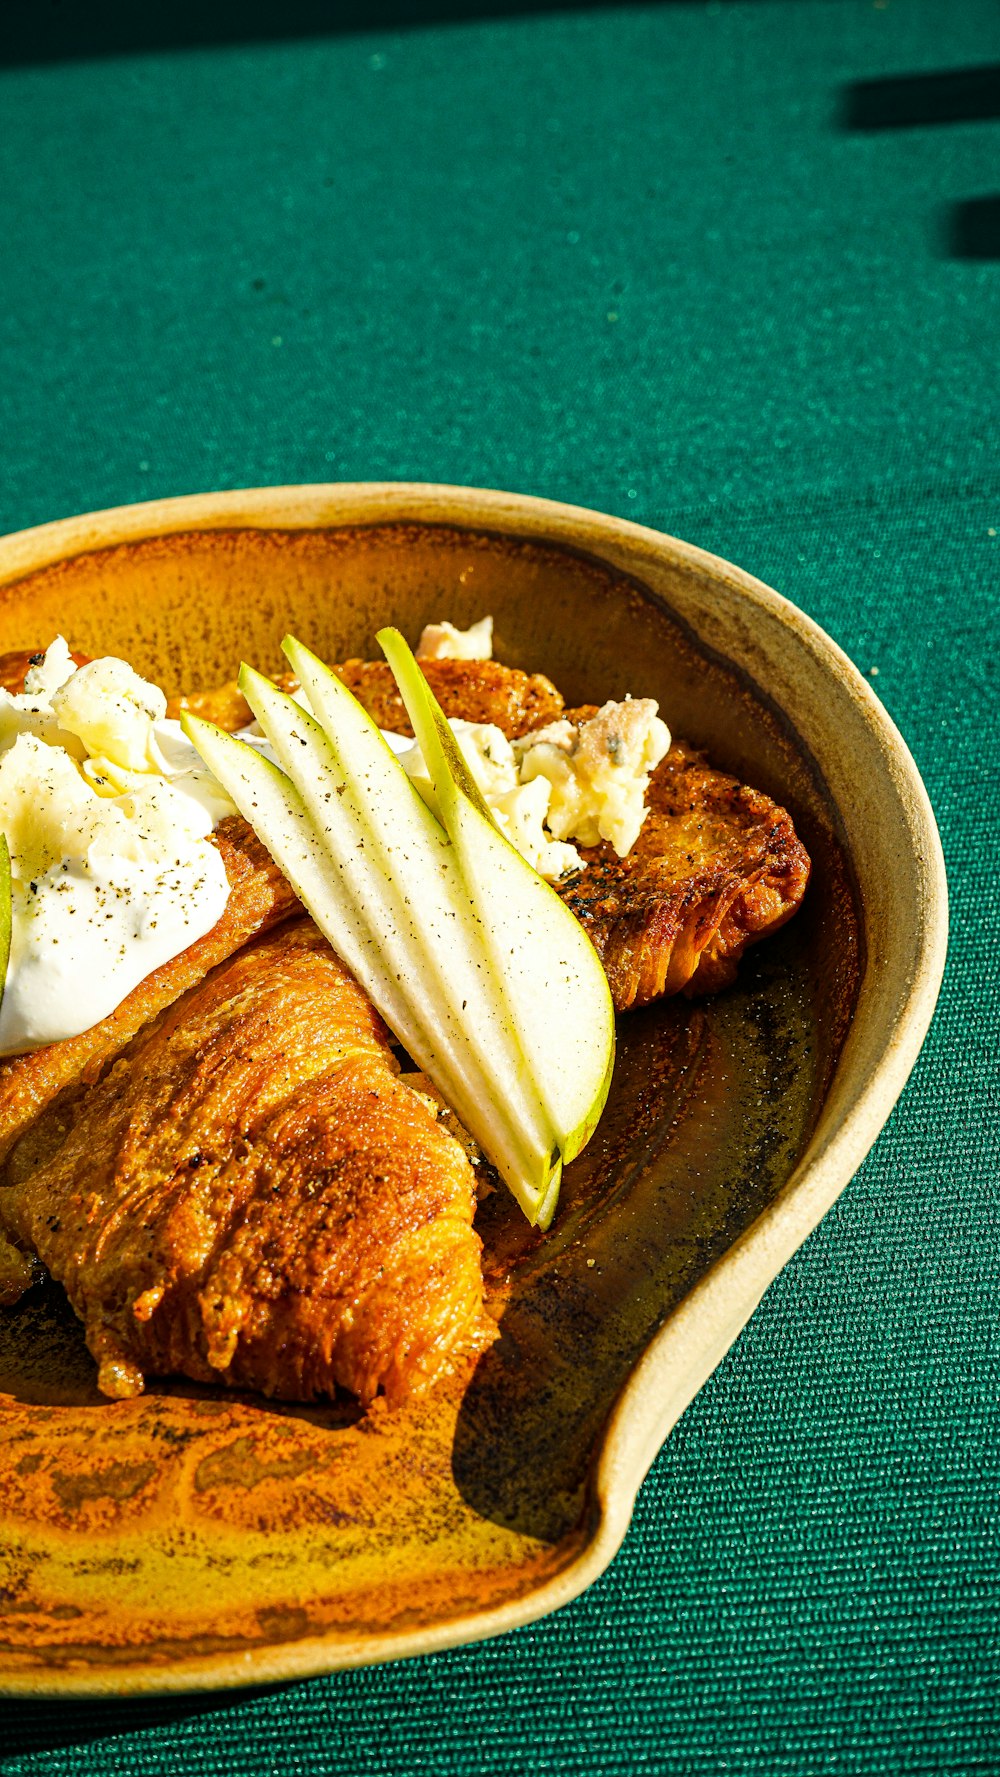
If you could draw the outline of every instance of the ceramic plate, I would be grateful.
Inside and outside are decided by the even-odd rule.
[[[567,1174],[564,1203],[548,1238],[533,1236],[504,1195],[488,1199],[479,1216],[498,1343],[411,1410],[360,1417],[351,1407],[302,1408],[170,1382],[128,1403],[102,1400],[78,1325],[53,1285],[0,1313],[0,1686],[25,1695],[123,1694],[272,1681],[441,1648],[522,1625],[568,1601],[602,1572],[623,1539],[638,1486],[662,1440],[743,1326],[766,1288],[848,1181],[897,1099],[926,1031],[943,968],[947,896],[933,815],[909,753],[865,681],[809,618],[741,571],[692,547],[621,520],[535,499],[471,490],[390,484],[261,490],[158,502],[49,525],[0,543],[0,648],[45,645],[57,631],[88,652],[119,652],[172,692],[231,677],[241,656],[277,670],[281,634],[290,627],[330,659],[372,654],[375,627],[393,621],[410,635],[443,614],[462,625],[493,612],[499,659],[548,673],[572,703],[638,694],[657,697],[672,729],[790,808],[815,864],[801,915],[745,959],[737,987],[710,1000],[669,1002],[620,1020],[621,1050],[609,1110],[591,1146]]]

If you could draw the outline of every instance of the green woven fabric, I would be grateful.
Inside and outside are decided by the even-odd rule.
[[[959,1773],[1000,1771],[1000,1646],[997,1055],[998,586],[1000,509],[996,386],[1000,268],[983,233],[1000,180],[1000,127],[987,100],[967,122],[935,120],[939,83],[897,84],[997,59],[995,0],[748,0],[731,4],[655,5],[0,69],[0,520],[4,529],[153,495],[273,482],[400,477],[512,487],[624,513],[732,556],[808,609],[868,671],[924,772],[942,829],[954,897],[951,959],[940,1011],[909,1088],[863,1170],[781,1279],[654,1463],[621,1556],[589,1593],[556,1617],[487,1646],[254,1695],[90,1708],[4,1705],[0,1760],[8,1774],[390,1773]],[[924,119],[906,128],[850,127],[888,121],[900,92]]]

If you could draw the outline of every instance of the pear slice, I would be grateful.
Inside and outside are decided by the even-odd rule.
[[[369,717],[336,678],[342,746],[339,750],[312,716],[255,672],[243,669],[240,685],[288,776],[247,744],[189,716],[184,724],[191,740],[290,880],[319,925],[419,1066],[427,1072],[502,1174],[528,1218],[535,1221],[561,1167],[560,1151],[531,1085],[525,1060],[501,1014],[483,950],[461,904],[451,847],[443,830],[417,793]]]
[[[603,1110],[610,1085],[615,1049],[614,1009],[607,977],[589,938],[551,886],[533,870],[497,828],[462,757],[449,724],[401,633],[390,627],[377,635],[395,678],[434,788],[442,821],[453,844],[466,891],[496,958],[512,1020],[542,1100],[556,1130],[564,1162],[569,1163],[589,1141]]]
[[[12,933],[12,900],[11,867],[8,843],[5,835],[0,832],[0,1006],[2,1004],[9,962]]]
[[[299,795],[285,774],[256,748],[190,712],[182,710],[180,719],[184,732],[310,910],[319,903],[326,907],[322,929],[352,973],[359,976],[372,966],[378,954],[377,941],[365,921],[356,917],[337,895],[338,878]],[[393,1017],[403,1017],[404,997],[396,995]]]
[[[437,1041],[459,1054],[467,1050],[505,1058],[505,1099],[523,1129],[539,1124],[538,1158],[549,1162],[554,1134],[540,1116],[538,1097],[524,1056],[506,1020],[490,970],[445,831],[420,796],[368,714],[334,674],[304,648],[295,653],[315,716],[248,666],[241,670],[239,686],[334,860],[344,860],[344,883],[361,907],[381,949],[386,969],[404,982],[419,968],[424,1021],[437,1030]],[[480,1094],[482,1064],[476,1064],[464,1096]],[[462,1013],[456,1047],[456,1009]]]

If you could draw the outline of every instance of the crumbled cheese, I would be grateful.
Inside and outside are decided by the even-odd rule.
[[[511,743],[497,726],[454,719],[450,723],[465,760],[502,833],[540,874],[553,881],[581,867],[582,859],[572,846],[558,842],[544,828],[549,796],[547,785],[520,783],[517,762]],[[419,746],[415,743],[397,757],[428,805],[437,810],[434,789]]]
[[[488,615],[463,632],[448,621],[425,626],[416,649],[417,659],[435,659],[488,660],[492,658],[493,636],[493,617]]]
[[[21,735],[30,735],[47,744],[61,748],[80,760],[86,756],[86,749],[81,741],[61,728],[57,716],[52,708],[50,698],[76,669],[69,655],[68,645],[59,637],[40,659],[28,669],[25,679],[26,691],[22,694],[13,694],[0,687],[0,755],[12,747]]]
[[[644,805],[650,776],[670,746],[670,732],[657,714],[657,703],[650,698],[606,703],[597,714],[577,727],[564,719],[527,735],[514,744],[522,784],[544,777],[551,787],[546,823],[555,838],[572,839],[587,847],[606,840],[623,858],[635,843],[648,811]]]
[[[140,678],[126,662],[112,657],[96,659],[73,672],[49,699],[61,728],[81,740],[90,756],[104,756],[113,763],[133,772],[160,770],[152,724],[165,718],[167,701],[161,690]]]
[[[655,700],[629,700],[608,703],[592,718],[578,726],[564,718],[511,743],[497,726],[454,720],[450,723],[463,755],[501,831],[536,870],[550,880],[557,880],[582,867],[583,860],[570,840],[586,846],[608,841],[622,857],[631,849],[646,817],[645,799],[651,774],[670,746],[669,730],[658,716]],[[435,807],[433,787],[419,748],[415,743],[398,756],[428,805]]]
[[[41,657],[34,657],[25,674],[25,696],[27,701],[49,701],[53,695],[77,670],[68,645],[64,638],[59,636],[49,647]]]
[[[583,860],[573,845],[555,840],[545,828],[549,799],[548,787],[539,779],[533,782],[521,783],[489,805],[499,828],[532,867],[548,880],[557,881],[582,867]]]

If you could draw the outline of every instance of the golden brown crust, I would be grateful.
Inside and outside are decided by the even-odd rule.
[[[234,680],[207,690],[168,698],[167,717],[178,721],[183,712],[189,712],[215,724],[228,732],[234,732],[246,726],[254,719]]]
[[[492,660],[467,660],[445,659],[420,661],[425,676],[446,717],[497,725],[511,740],[561,717],[564,699],[548,679],[539,674],[530,675]],[[347,661],[334,669],[381,728],[404,735],[413,733],[388,662]]]
[[[103,1391],[117,1397],[139,1392],[145,1375],[176,1373],[298,1400],[318,1399],[342,1385],[367,1404],[381,1388],[393,1404],[423,1390],[457,1349],[477,1338],[481,1314],[480,1242],[473,1231],[474,1174],[457,1142],[440,1127],[424,1100],[398,1079],[382,1020],[310,921],[302,919],[250,946],[216,970],[152,1024],[101,1081],[40,1119],[50,1156],[41,1166],[16,1150],[1,1208],[14,1237],[33,1248],[64,1287],[85,1328]]]
[[[175,1373],[297,1400],[314,1400],[344,1386],[368,1404],[381,1389],[392,1403],[420,1393],[457,1352],[485,1341],[474,1172],[460,1146],[394,1069],[387,1034],[372,1006],[308,919],[295,919],[297,898],[251,830],[235,816],[215,834],[232,888],[225,912],[211,933],[149,977],[105,1021],[79,1036],[0,1065],[0,1161],[9,1161],[0,1215],[16,1246],[0,1237],[0,1300],[12,1301],[32,1282],[35,1253],[64,1285],[85,1329],[104,1393],[122,1397],[142,1390],[144,1376]],[[651,779],[648,820],[625,861],[606,845],[584,850],[586,868],[560,890],[601,954],[618,1011],[679,990],[707,992],[730,982],[745,947],[790,918],[805,891],[810,863],[784,810],[676,742]],[[488,662],[429,661],[424,670],[447,715],[494,722],[513,739],[560,716],[564,702],[549,681]],[[351,661],[336,669],[381,726],[410,733],[388,666]],[[234,730],[251,717],[235,683],[174,702]],[[30,656],[0,657],[0,683],[18,691]]]
[[[253,714],[240,691],[235,679],[219,686],[168,699],[166,716],[177,721],[184,712],[189,712],[211,722],[228,732],[235,732],[249,725],[253,720]],[[276,674],[273,681],[280,689],[290,692],[296,690],[299,682],[289,674]]]
[[[214,930],[144,981],[109,1018],[82,1035],[0,1065],[0,1161],[9,1161],[0,1214],[16,1246],[0,1239],[0,1299],[13,1300],[32,1281],[35,1252],[68,1290],[109,1395],[134,1394],[147,1374],[174,1373],[307,1401],[346,1387],[367,1404],[381,1389],[392,1402],[421,1392],[455,1353],[485,1339],[473,1169],[425,1100],[396,1076],[382,1022],[309,920],[288,918],[300,908],[290,887],[245,823],[234,816],[215,835],[233,892]],[[648,820],[625,861],[606,845],[584,850],[585,869],[560,889],[602,956],[618,1011],[679,991],[710,991],[728,984],[746,947],[790,918],[804,894],[810,863],[785,810],[676,742],[651,779]],[[488,662],[425,662],[427,677],[448,715],[497,723],[512,739],[560,716],[563,700],[549,681]],[[386,664],[348,662],[336,670],[382,727],[410,732]],[[251,714],[234,684],[174,702],[233,730]],[[0,657],[0,683],[20,690],[29,655]]]
[[[421,661],[421,667],[446,716],[497,725],[512,739],[561,716],[564,700],[544,675],[531,675],[490,660],[466,661],[447,659]],[[382,729],[409,736],[413,732],[388,662],[351,659],[332,668]],[[232,733],[252,721],[252,714],[234,680],[218,687],[169,701],[167,714],[176,717],[188,709]],[[284,673],[273,680],[282,690],[295,691],[298,680]]]
[[[236,815],[223,822],[214,834],[232,890],[220,920],[206,935],[143,980],[109,1016],[81,1034],[0,1063],[0,1164],[18,1139],[63,1089],[98,1078],[106,1065],[154,1017],[257,934],[269,929],[301,908],[289,883],[246,823]]]
[[[589,934],[605,966],[617,1012],[678,992],[712,992],[731,983],[744,949],[787,921],[801,902],[809,876],[809,859],[787,812],[761,793],[706,765],[703,755],[676,741],[650,781],[649,813],[634,847],[623,860],[607,845],[581,849],[587,868],[559,886],[562,897]]]

